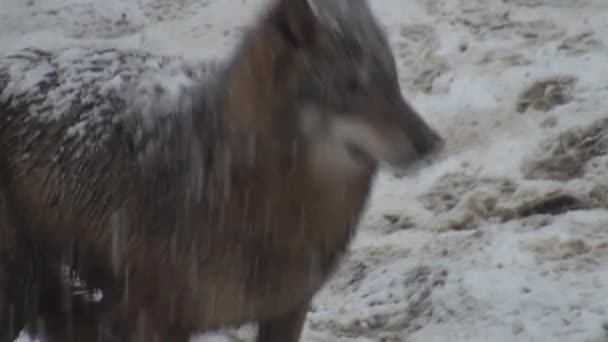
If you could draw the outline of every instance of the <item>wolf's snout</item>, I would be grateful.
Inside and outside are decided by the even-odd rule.
[[[410,131],[408,135],[408,142],[403,150],[409,150],[409,156],[407,151],[398,162],[391,163],[397,177],[402,177],[417,171],[433,162],[441,151],[445,147],[446,142],[440,134],[423,122],[414,132]]]
[[[417,133],[414,137],[412,144],[415,151],[420,157],[425,157],[431,154],[433,154],[441,150],[445,145],[445,141],[438,132],[429,127],[425,127]]]
[[[398,101],[396,101],[396,112],[399,119],[399,126],[407,142],[407,147],[413,155],[413,159],[425,158],[440,151],[445,145],[445,141],[443,137],[425,121],[421,115],[413,108],[409,104],[403,97],[399,97]]]
[[[421,115],[414,110],[402,97],[396,107],[395,115],[390,116],[395,120],[389,122],[393,125],[387,131],[393,132],[390,151],[385,161],[398,169],[410,168],[415,164],[424,160],[429,161],[444,148],[446,143],[443,137],[424,120]]]

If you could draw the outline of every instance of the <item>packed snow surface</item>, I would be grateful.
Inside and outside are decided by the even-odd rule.
[[[608,2],[601,0],[372,0],[373,8],[389,34],[397,59],[404,93],[421,114],[447,138],[448,146],[439,161],[415,174],[399,178],[386,171],[380,174],[367,212],[351,251],[330,283],[318,294],[310,311],[304,333],[304,341],[403,341],[414,342],[453,341],[519,341],[608,342],[608,101]],[[72,46],[132,49],[200,61],[226,57],[266,0],[0,0],[0,56],[25,48],[53,49]],[[226,341],[250,341],[256,330],[250,325],[237,330],[194,337],[199,342]],[[47,63],[26,71],[16,62],[14,72],[21,75],[21,87],[46,76]],[[186,80],[168,75],[164,84],[183,84]],[[111,54],[105,57],[112,67]]]

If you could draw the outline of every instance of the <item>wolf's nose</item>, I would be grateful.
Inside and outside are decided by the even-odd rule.
[[[427,129],[420,133],[417,138],[414,142],[414,147],[417,153],[421,156],[425,156],[434,153],[438,152],[443,149],[446,143],[444,138],[437,132],[431,128],[427,128]]]

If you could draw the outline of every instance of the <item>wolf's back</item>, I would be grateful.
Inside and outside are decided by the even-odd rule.
[[[215,68],[199,63],[190,63],[176,57],[157,56],[144,51],[78,47],[46,51],[35,49],[25,49],[0,59],[0,106],[2,113],[0,128],[7,125],[24,129],[34,135],[37,126],[41,129],[53,126],[57,130],[56,139],[77,144],[89,148],[103,144],[110,136],[117,124],[123,124],[125,120],[134,117],[143,130],[155,129],[162,123],[164,115],[177,115],[184,112],[183,106],[192,101],[187,90],[206,78]],[[133,131],[133,139],[137,139],[136,135],[142,136],[144,132]]]

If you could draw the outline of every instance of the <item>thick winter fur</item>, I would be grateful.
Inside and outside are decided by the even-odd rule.
[[[363,0],[279,0],[272,4],[229,61],[220,66],[198,65],[136,51],[76,48],[49,52],[29,49],[0,61],[0,152],[1,206],[0,235],[8,237],[0,242],[0,314],[11,317],[0,325],[3,342],[26,323],[34,333],[45,333],[49,340],[185,341],[191,333],[254,321],[259,322],[258,342],[297,342],[311,298],[326,281],[350,242],[366,202],[373,176],[380,161],[401,168],[428,156],[442,145],[441,139],[408,104],[400,94],[394,60],[384,35]],[[68,263],[93,288],[102,288],[103,299],[89,307],[62,288],[61,266]]]

